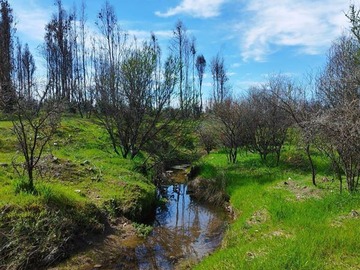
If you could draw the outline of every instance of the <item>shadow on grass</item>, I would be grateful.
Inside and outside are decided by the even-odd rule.
[[[226,186],[231,186],[232,188],[254,184],[254,183],[262,185],[269,184],[278,179],[282,172],[277,168],[270,167],[265,163],[260,160],[257,155],[251,154],[246,154],[239,156],[238,161],[234,164],[230,164],[226,162],[226,158],[225,154],[221,153],[217,153],[212,156],[210,162],[205,162],[200,165],[200,173],[204,178],[213,179],[218,179],[225,178]]]
[[[227,187],[231,189],[255,184],[260,185],[266,185],[285,178],[285,175],[289,173],[303,175],[311,175],[311,168],[308,160],[304,152],[300,149],[292,149],[283,152],[278,165],[276,163],[276,155],[269,155],[266,161],[261,160],[258,154],[246,152],[241,152],[238,156],[238,161],[234,164],[227,163],[226,154],[227,153],[221,152],[214,153],[204,158],[204,162],[200,165],[201,171],[201,175],[206,178],[213,179],[224,177]],[[324,155],[317,151],[313,151],[312,156],[316,169],[318,175],[329,175],[332,173],[330,163],[328,159]]]

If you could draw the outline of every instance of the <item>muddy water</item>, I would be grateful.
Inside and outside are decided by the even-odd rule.
[[[221,209],[198,203],[187,194],[187,187],[185,183],[182,183],[184,172],[180,170],[173,174],[173,184],[162,186],[159,194],[166,203],[157,209],[152,233],[144,240],[135,244],[132,243],[122,248],[121,255],[113,269],[176,269],[179,264],[188,261],[197,261],[210,253],[219,246],[227,223],[227,217],[224,211]]]

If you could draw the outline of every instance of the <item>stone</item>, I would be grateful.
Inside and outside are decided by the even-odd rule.
[[[88,160],[86,160],[82,162],[81,165],[89,165],[90,163],[90,161]]]
[[[355,210],[351,210],[350,215],[351,217],[355,218],[360,216],[360,214]]]

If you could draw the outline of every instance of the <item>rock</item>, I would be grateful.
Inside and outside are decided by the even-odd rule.
[[[190,164],[185,164],[181,165],[177,165],[172,167],[172,169],[177,170],[184,170],[191,166]]]
[[[60,163],[59,162],[59,159],[57,157],[53,156],[52,158],[52,162],[56,164]]]
[[[80,165],[84,166],[85,165],[89,165],[90,163],[90,161],[88,160],[86,160],[80,163]]]
[[[94,269],[98,269],[102,267],[103,266],[99,264],[95,264],[97,265],[94,265]]]
[[[254,259],[255,258],[255,254],[252,252],[247,252],[246,254],[250,259]]]
[[[360,216],[360,214],[355,210],[351,210],[350,215],[351,217],[355,218]]]

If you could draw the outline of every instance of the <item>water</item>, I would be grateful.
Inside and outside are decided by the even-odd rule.
[[[122,255],[114,269],[139,269],[144,270],[161,269],[175,269],[177,264],[184,260],[188,260],[197,261],[212,252],[220,245],[227,222],[227,217],[224,211],[221,209],[198,203],[187,194],[187,185],[183,183],[176,183],[171,185],[163,186],[160,191],[160,196],[167,202],[156,210],[155,220],[153,224],[154,228],[152,232],[143,242],[139,243],[134,247],[123,247]],[[183,173],[179,171],[176,176]],[[180,178],[176,177],[177,181]]]

